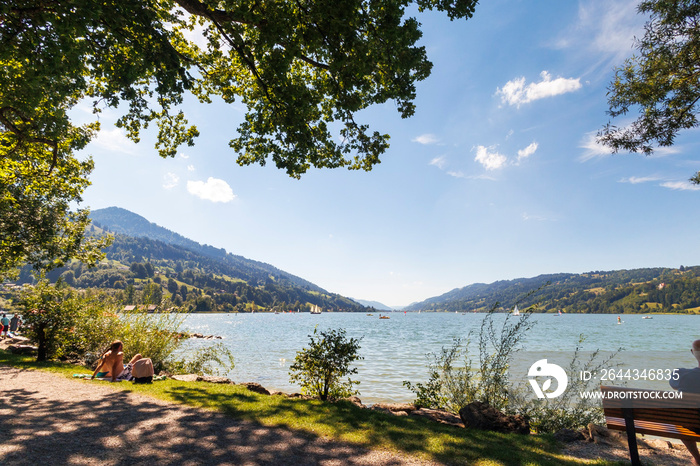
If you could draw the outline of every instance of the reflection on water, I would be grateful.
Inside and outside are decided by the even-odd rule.
[[[237,382],[257,382],[269,389],[290,392],[298,391],[300,387],[289,384],[288,370],[297,352],[308,344],[308,336],[317,325],[319,330],[345,328],[349,337],[362,338],[360,353],[365,359],[357,362],[360,396],[364,403],[411,401],[415,396],[401,385],[403,381],[420,382],[427,379],[426,354],[440,351],[441,347],[451,345],[454,338],[467,338],[470,332],[478,333],[484,314],[410,313],[397,312],[388,314],[392,318],[384,320],[363,313],[283,314],[220,314],[190,315],[184,324],[187,329],[197,333],[220,335],[235,355],[236,368],[227,376]],[[573,353],[581,334],[585,335],[584,350],[614,351],[621,347],[628,353],[642,355],[631,364],[663,367],[693,367],[697,364],[688,349],[692,340],[700,338],[700,316],[656,316],[652,319],[642,319],[640,315],[622,315],[623,324],[617,325],[617,315],[533,315],[536,324],[525,339],[524,350],[544,354],[550,352]],[[192,348],[213,344],[210,340],[191,339],[187,344]],[[506,317],[498,315],[496,320],[501,321]],[[630,382],[630,386],[643,386]]]

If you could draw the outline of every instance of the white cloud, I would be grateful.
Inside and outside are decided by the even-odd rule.
[[[582,163],[594,158],[602,158],[613,154],[613,150],[606,146],[597,142],[597,132],[593,131],[585,134],[579,146],[585,150],[579,159]],[[666,157],[670,155],[678,153],[682,151],[682,146],[674,146],[672,147],[655,147],[653,153],[646,157],[653,158],[657,158]]]
[[[223,180],[211,177],[210,176],[206,182],[200,181],[187,181],[187,189],[189,193],[202,199],[214,202],[220,202],[224,203],[232,201],[236,196],[229,185]]]
[[[116,127],[110,130],[101,130],[93,141],[93,143],[106,150],[128,154],[132,154],[136,153],[136,145],[126,137],[126,132],[122,129]]]
[[[533,142],[524,149],[518,151],[517,161],[519,162],[522,160],[527,158],[532,155],[537,151],[538,147],[538,143],[537,142]]]
[[[668,181],[670,182],[665,182],[661,184],[661,186],[669,189],[678,190],[685,190],[700,191],[700,185],[693,184],[688,181]]]
[[[507,160],[506,156],[502,155],[495,151],[493,151],[493,148],[488,148],[484,146],[477,146],[476,149],[477,154],[474,160],[482,164],[486,170],[493,170],[502,168],[506,164]]]
[[[167,189],[171,189],[177,186],[179,182],[179,178],[180,177],[173,173],[168,172],[170,173],[168,173],[164,175],[163,184],[163,188]]]
[[[440,140],[433,134],[424,134],[412,139],[412,142],[417,142],[424,145],[436,144]]]
[[[547,218],[542,216],[527,214],[529,213],[525,212],[522,215],[523,220],[526,221],[533,221],[531,220],[538,221],[543,221],[547,220]]]
[[[437,167],[442,170],[446,165],[447,162],[445,157],[443,156],[438,156],[431,160],[429,164]]]
[[[594,158],[600,158],[608,156],[613,153],[612,149],[597,142],[597,132],[590,132],[585,134],[583,139],[578,147],[585,149],[579,158],[579,161],[585,162]]]
[[[542,79],[539,83],[530,83],[526,85],[524,76],[507,82],[502,88],[497,88],[496,95],[500,95],[503,103],[519,106],[522,104],[575,91],[581,88],[580,78],[564,78],[560,77],[552,80],[550,74],[546,71],[542,71],[541,75]]]
[[[624,178],[619,181],[619,182],[623,183],[638,184],[656,181],[660,180],[659,179],[658,177],[637,177],[631,176],[633,177]]]
[[[560,39],[561,48],[575,47],[588,49],[602,59],[618,64],[633,53],[634,37],[641,37],[643,33],[643,25],[646,17],[637,13],[638,0],[629,0],[612,2],[608,0],[588,0],[584,2],[579,2],[578,21],[574,28],[567,28],[567,36]]]
[[[181,158],[185,159],[189,159],[189,155],[185,155],[187,154],[181,152],[179,155]]]
[[[187,168],[187,170],[191,172],[196,170],[194,165],[188,165]]]

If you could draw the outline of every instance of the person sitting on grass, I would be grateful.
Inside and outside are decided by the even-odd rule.
[[[115,340],[106,351],[102,355],[96,368],[92,375],[91,379],[98,378],[111,378],[112,383],[118,380],[131,380],[131,373],[134,363],[143,357],[139,353],[133,357],[128,364],[123,365],[123,343],[119,340]]]
[[[700,393],[700,339],[692,342],[690,351],[698,362],[698,366],[691,369],[680,368],[676,370],[679,376],[676,380],[672,378],[669,382],[672,388],[683,392],[696,393]],[[696,442],[691,440],[681,440],[693,457],[693,465],[700,466],[700,453]]]

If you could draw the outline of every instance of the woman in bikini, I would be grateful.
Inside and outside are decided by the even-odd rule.
[[[92,376],[92,380],[96,377],[101,378],[111,378],[112,383],[118,380],[129,380],[131,377],[131,371],[134,362],[142,358],[141,354],[135,355],[128,364],[123,365],[123,345],[121,341],[115,340],[110,346],[102,355],[99,363]]]

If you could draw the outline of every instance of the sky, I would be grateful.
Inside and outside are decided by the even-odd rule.
[[[700,216],[693,214],[700,200],[700,191],[687,180],[700,169],[697,153],[700,135],[695,129],[680,133],[675,146],[648,157],[634,154],[613,154],[595,143],[595,134],[608,122],[606,93],[615,68],[633,53],[633,38],[642,36],[645,17],[637,15],[635,1],[488,0],[480,2],[472,19],[451,22],[443,13],[416,13],[424,34],[421,41],[434,65],[431,76],[418,84],[415,116],[401,120],[394,102],[367,110],[358,117],[373,129],[391,135],[391,147],[372,172],[312,169],[297,181],[272,165],[239,167],[228,141],[234,137],[245,110],[237,104],[185,102],[184,109],[201,134],[195,147],[183,147],[175,158],[161,159],[153,147],[153,135],[146,135],[137,146],[112,124],[120,114],[112,109],[100,115],[102,131],[83,153],[92,155],[96,166],[80,207],[122,207],[193,240],[272,265],[341,295],[396,306],[408,305],[467,285],[548,274],[700,264]]]

